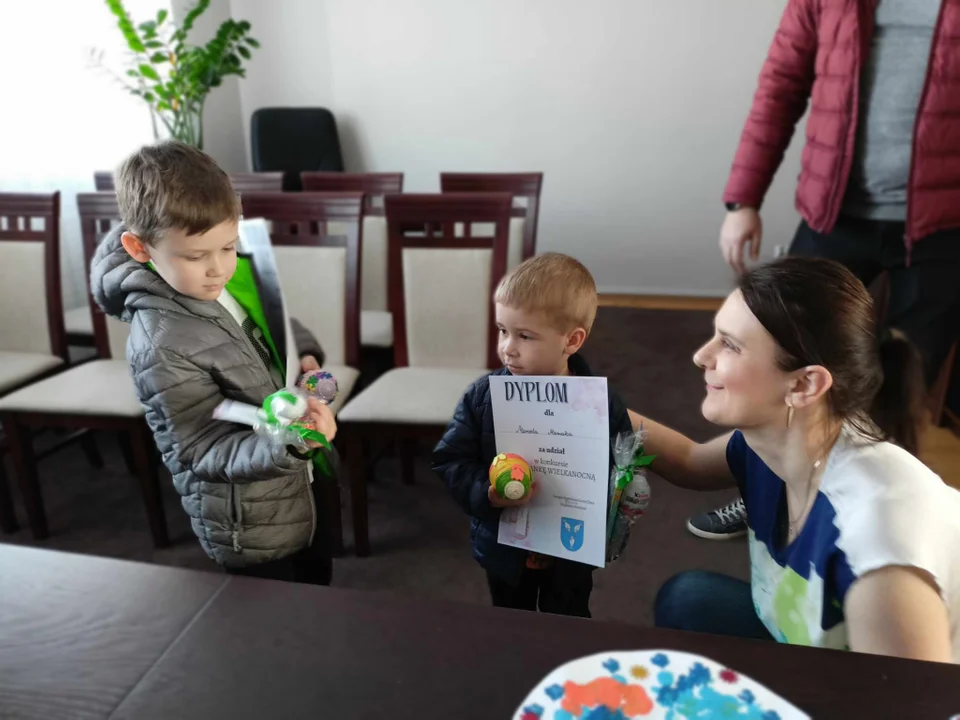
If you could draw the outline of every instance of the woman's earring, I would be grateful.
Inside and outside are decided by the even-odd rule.
[[[790,428],[792,423],[794,412],[794,406],[789,403],[788,408],[786,426],[788,428]]]

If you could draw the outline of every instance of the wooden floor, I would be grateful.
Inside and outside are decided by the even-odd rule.
[[[921,443],[921,460],[943,478],[945,482],[960,490],[960,437],[949,429],[930,426],[926,431]],[[712,311],[718,309],[723,302],[723,298],[667,296],[648,296],[607,294],[600,296],[600,305],[604,306],[667,310],[695,310]]]
[[[960,438],[950,430],[945,428],[932,427],[927,430],[921,444],[921,460],[943,478],[945,482],[956,488],[960,489]]]

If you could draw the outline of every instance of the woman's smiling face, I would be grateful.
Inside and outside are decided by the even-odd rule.
[[[749,309],[739,290],[730,295],[715,316],[715,335],[694,354],[694,363],[705,371],[706,396],[702,404],[702,414],[708,420],[720,426],[747,429],[785,421],[786,399],[789,394],[791,374],[782,370],[777,363],[778,345]]]

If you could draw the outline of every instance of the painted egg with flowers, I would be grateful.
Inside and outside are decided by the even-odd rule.
[[[494,459],[489,469],[489,476],[490,482],[500,497],[512,500],[518,500],[527,496],[530,492],[533,480],[530,466],[521,456],[510,453],[500,453]]]

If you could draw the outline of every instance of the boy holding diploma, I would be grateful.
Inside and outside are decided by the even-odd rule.
[[[585,617],[590,617],[589,599],[593,584],[591,565],[538,555],[497,543],[501,509],[528,503],[534,492],[516,501],[500,497],[489,481],[488,468],[498,452],[511,452],[510,448],[496,448],[488,375],[467,388],[443,437],[434,452],[433,465],[459,504],[471,518],[471,535],[474,557],[487,573],[493,606]],[[597,290],[591,274],[580,262],[563,254],[549,253],[525,261],[502,280],[494,297],[499,340],[498,351],[504,367],[493,375],[538,376],[592,376],[592,372],[578,352],[588,336],[597,312]],[[625,405],[616,393],[609,391],[609,429],[611,438],[632,429]]]

